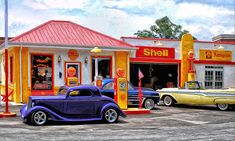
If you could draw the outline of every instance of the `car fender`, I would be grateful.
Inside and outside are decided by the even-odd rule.
[[[163,97],[166,96],[171,96],[173,99],[177,101],[177,100],[173,93],[160,93],[160,100],[163,100]]]
[[[32,114],[36,111],[41,110],[45,112],[47,112],[45,113],[49,115],[47,116],[53,119],[56,120],[62,119],[62,117],[48,108],[47,108],[43,106],[35,106],[31,108],[30,108],[27,113],[26,117],[30,116]]]
[[[235,98],[230,98],[232,97],[228,98],[218,98],[214,99],[214,104],[233,104],[231,105],[235,104]]]
[[[101,114],[101,118],[103,118],[103,114],[107,108],[108,109],[110,107],[111,107],[115,108],[120,116],[125,117],[126,117],[125,113],[121,110],[117,104],[113,103],[107,103],[109,104],[105,104],[102,108],[100,114]]]

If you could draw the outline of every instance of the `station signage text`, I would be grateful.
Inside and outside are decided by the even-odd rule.
[[[173,48],[167,48],[151,47],[145,47],[141,46],[143,47],[138,46],[139,48],[140,49],[136,51],[136,57],[155,58],[175,58],[175,49]]]
[[[204,60],[219,61],[232,61],[232,51],[226,50],[206,50],[203,49],[199,50],[199,56],[200,60]]]

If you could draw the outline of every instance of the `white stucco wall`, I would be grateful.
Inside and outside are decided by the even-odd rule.
[[[205,66],[222,66],[223,68],[224,81],[223,85],[225,85],[222,87],[226,88],[230,88],[235,87],[235,65],[222,65],[206,64],[207,65],[203,64],[195,64],[196,74],[196,80],[198,80],[200,82],[204,82],[205,80]]]
[[[28,77],[28,81],[29,87],[31,84],[31,78],[30,74],[31,68],[30,69],[31,63],[31,55],[32,53],[39,54],[53,54],[54,56],[54,85],[57,86],[61,86],[65,84],[64,75],[64,62],[81,62],[81,66],[82,68],[81,72],[82,78],[82,84],[90,84],[91,82],[91,57],[90,50],[77,50],[79,54],[79,57],[75,60],[71,61],[68,56],[68,53],[69,49],[51,49],[29,48],[28,50],[29,56],[28,60],[29,58]],[[114,70],[115,67],[115,59],[114,52],[108,51],[104,51],[101,53],[99,53],[99,56],[112,56],[112,67],[113,69]],[[86,56],[88,58],[88,62],[86,65],[84,62]],[[58,56],[61,56],[61,61],[59,64],[58,61]],[[63,73],[61,78],[59,78],[59,72]],[[114,77],[114,71],[113,71],[112,74]]]
[[[2,76],[3,72],[3,68],[2,70],[3,66],[3,61],[2,56],[4,55],[0,54],[0,81],[3,82]],[[1,88],[1,87],[0,86],[0,88]]]
[[[219,46],[220,45],[224,46],[224,50],[228,50],[232,51],[232,62],[235,62],[235,46],[234,44],[215,44],[211,42],[196,42],[198,41],[194,42],[194,47],[195,59],[198,60],[199,60],[199,49],[217,50]],[[224,88],[233,87],[235,87],[235,66],[234,64],[228,65],[218,64],[217,66],[223,66],[224,70]],[[154,40],[150,39],[145,39],[127,38],[123,38],[123,41],[135,46],[144,46],[148,47],[149,46],[153,47],[157,45],[155,44],[158,43],[158,39]],[[180,41],[160,40],[160,42],[165,46],[161,46],[167,48],[171,47],[175,48],[175,59],[180,60]],[[215,66],[217,65],[215,64],[195,64],[196,76],[196,80],[201,81],[199,82],[204,82],[205,76],[205,67],[206,65],[210,66]],[[131,55],[132,59],[136,57],[135,52],[132,52]]]
[[[235,62],[235,46],[234,44],[215,44],[207,42],[194,42],[194,46],[195,58],[197,61],[199,58],[199,49],[203,49],[216,50],[218,49],[219,45],[222,45],[224,48],[224,50],[229,50],[233,52],[232,57],[232,62]],[[157,47],[155,42],[153,41],[158,41],[157,39],[155,40],[149,40],[128,38],[124,38],[124,41],[132,45],[137,46],[149,46],[153,47],[155,46]],[[171,48],[175,48],[175,59],[180,59],[180,41],[178,41],[160,40],[160,41],[164,46],[161,47]],[[132,56],[136,57],[134,55]],[[135,53],[131,53],[133,54]]]

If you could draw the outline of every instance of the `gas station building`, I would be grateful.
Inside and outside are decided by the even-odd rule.
[[[185,82],[187,73],[185,71],[187,68],[183,65],[187,58],[182,58],[183,55],[188,53],[186,49],[191,49],[194,53],[195,80],[202,82],[205,88],[216,89],[235,87],[235,40],[229,41],[216,38],[216,41],[189,41],[186,37],[184,45],[180,40],[149,38],[121,37],[121,40],[116,39],[98,32],[69,21],[58,21],[52,20],[36,27],[31,30],[24,33],[9,40],[9,55],[8,59],[9,65],[9,88],[12,94],[9,99],[17,103],[21,102],[26,103],[30,95],[52,95],[58,92],[59,87],[66,84],[69,73],[69,68],[74,67],[73,75],[77,78],[77,84],[90,84],[94,81],[95,71],[95,60],[98,60],[98,75],[104,78],[114,78],[118,68],[124,69],[124,75],[134,86],[138,86],[138,69],[140,68],[144,76],[142,80],[142,86],[157,89],[168,87],[181,87],[183,82]],[[4,93],[5,88],[4,55],[4,45],[0,45],[0,71],[1,93]],[[90,51],[97,46],[102,52],[95,54]]]
[[[148,87],[155,89],[159,89],[167,87],[179,87],[182,80],[182,75],[187,75],[181,68],[182,62],[185,61],[181,59],[182,55],[181,42],[180,40],[149,38],[125,37],[121,37],[122,40],[130,44],[139,48],[138,50],[132,52],[130,60],[130,80],[136,87],[138,85],[136,79],[138,79],[138,68],[140,68],[145,77],[143,79],[143,86]],[[193,49],[195,60],[194,59],[195,76],[195,80],[201,82],[204,87],[208,89],[215,89],[228,88],[235,87],[235,35],[219,35],[219,36],[212,38],[216,41],[194,41]],[[225,36],[227,38],[221,38]]]
[[[21,102],[25,103],[30,95],[51,95],[57,92],[60,86],[65,85],[68,74],[68,68],[72,67],[76,70],[74,75],[77,79],[79,84],[90,84],[94,81],[95,69],[95,57],[98,61],[98,75],[104,78],[113,78],[116,72],[117,68],[122,68],[124,71],[124,77],[129,78],[129,55],[132,50],[136,50],[137,48],[129,44],[122,41],[103,34],[69,21],[56,21],[52,20],[45,23],[9,40],[9,53],[8,57],[9,65],[9,91],[13,92],[9,97],[9,99],[17,103]],[[0,71],[0,77],[2,82],[1,87],[1,93],[4,93],[5,88],[4,55],[4,45],[2,45],[0,49],[1,51],[0,56],[1,60]],[[91,51],[94,47],[98,47],[101,51],[100,53],[96,54],[91,53]]]

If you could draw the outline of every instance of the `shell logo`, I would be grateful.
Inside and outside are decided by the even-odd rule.
[[[67,71],[68,73],[68,77],[74,77],[75,76],[77,71],[76,70],[74,67],[69,67]]]
[[[78,50],[70,49],[68,52],[68,57],[72,60],[76,60],[79,56],[78,52],[76,51]]]

